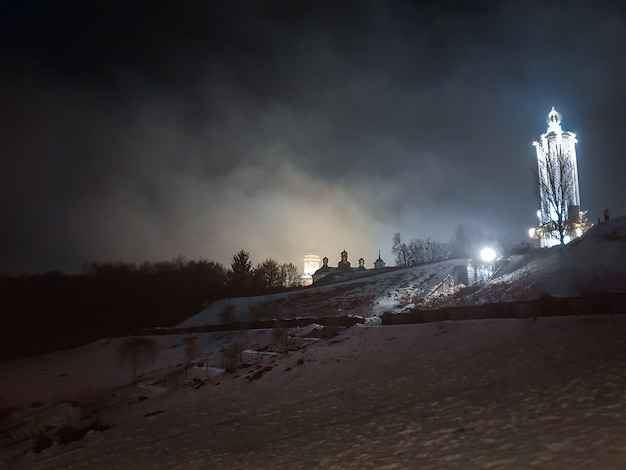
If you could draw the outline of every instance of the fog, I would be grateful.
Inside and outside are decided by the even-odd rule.
[[[47,6],[3,5],[1,15],[2,43],[0,173],[2,220],[0,274],[53,270],[76,271],[83,262],[164,260],[180,255],[193,259],[204,258],[228,264],[235,251],[246,249],[255,263],[269,257],[301,266],[302,256],[312,249],[335,265],[345,247],[354,266],[362,256],[370,268],[379,251],[389,265],[392,234],[447,241],[458,224],[480,226],[490,237],[516,243],[525,240],[538,206],[534,177],[535,155],[531,142],[546,130],[545,118],[553,105],[563,114],[563,128],[576,132],[582,208],[593,222],[607,207],[616,215],[626,212],[621,176],[626,169],[619,146],[624,112],[626,70],[620,49],[626,38],[624,8],[616,2],[530,2],[498,7],[485,4],[416,7],[410,2],[289,2],[267,1],[211,2],[207,5],[110,3],[100,6],[71,1]]]

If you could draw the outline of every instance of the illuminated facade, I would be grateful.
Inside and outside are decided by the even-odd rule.
[[[576,135],[568,131],[563,131],[561,127],[562,115],[553,107],[547,118],[548,127],[547,132],[541,135],[539,141],[533,143],[537,153],[540,204],[540,208],[537,212],[538,226],[528,232],[531,236],[538,239],[541,247],[548,247],[564,243],[568,243],[571,239],[581,235],[587,227],[584,214],[580,209],[580,198],[575,144],[577,143]]]
[[[303,265],[304,266],[301,284],[305,286],[311,285],[313,283],[313,279],[312,275],[320,268],[320,259],[319,255],[309,253],[304,256]]]

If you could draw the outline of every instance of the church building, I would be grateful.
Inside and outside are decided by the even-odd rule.
[[[358,261],[358,267],[352,269],[351,264],[348,260],[348,252],[344,249],[340,254],[340,260],[336,268],[328,265],[329,260],[327,256],[322,259],[323,266],[312,274],[312,279],[313,285],[321,279],[331,275],[339,277],[343,280],[346,276],[350,277],[354,275],[368,271],[365,265],[365,261],[362,257]],[[379,257],[374,263],[374,270],[382,270],[385,266],[385,262],[381,259],[379,250]]]

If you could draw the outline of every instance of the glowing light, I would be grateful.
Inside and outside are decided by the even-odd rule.
[[[530,238],[535,238],[536,233],[536,229],[535,228],[531,228],[528,230],[528,234]]]
[[[480,253],[481,259],[485,262],[489,263],[493,261],[496,257],[496,251],[491,248],[483,248]]]
[[[548,133],[553,132],[559,134],[563,131],[560,125],[562,121],[562,115],[553,107],[548,115],[547,122],[549,126],[548,129]]]
[[[312,253],[309,253],[304,256],[304,269],[303,274],[306,276],[311,276],[316,270],[320,268],[320,256]]]

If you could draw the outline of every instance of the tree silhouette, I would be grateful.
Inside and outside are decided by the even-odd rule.
[[[429,238],[425,240],[421,239],[413,239],[408,244],[402,241],[400,233],[396,233],[393,238],[392,247],[392,252],[395,257],[396,266],[408,266],[435,261],[440,261],[448,258],[450,254],[449,244],[434,241]]]
[[[575,181],[572,161],[566,154],[558,153],[554,155],[549,155],[544,159],[539,159],[536,179],[540,188],[542,214],[549,214],[550,221],[542,221],[544,231],[556,234],[561,244],[565,243],[565,237],[570,231],[572,222],[577,222],[577,220],[571,221],[569,211],[570,205],[575,199]]]
[[[254,271],[254,276],[255,282],[261,289],[268,290],[280,288],[284,286],[285,282],[281,265],[274,259],[269,258],[258,264]]]
[[[297,267],[292,263],[286,263],[281,266],[281,271],[283,279],[283,285],[286,287],[295,287],[300,286],[301,280],[301,275]]]
[[[407,245],[401,241],[401,233],[396,233],[393,238],[392,245],[392,252],[395,258],[395,262],[397,266],[410,266],[413,261]]]
[[[228,274],[229,286],[233,293],[244,294],[250,294],[253,287],[253,275],[252,264],[249,257],[249,253],[245,250],[241,250],[233,256]]]

